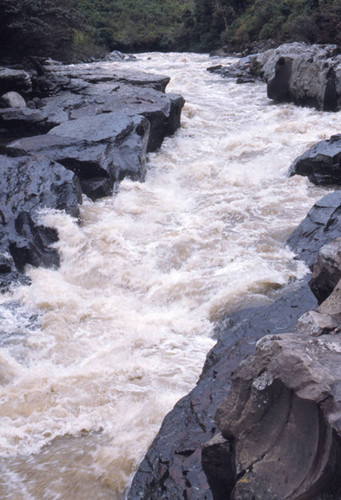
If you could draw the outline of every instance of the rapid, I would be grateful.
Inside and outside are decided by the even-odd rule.
[[[57,228],[59,236],[58,248],[62,261],[59,269],[26,269],[33,282],[0,297],[0,499],[124,499],[131,478],[166,414],[196,383],[207,353],[214,344],[212,333],[214,323],[225,314],[248,305],[267,302],[282,292],[289,283],[304,276],[307,270],[285,246],[285,241],[313,204],[326,190],[312,186],[306,178],[285,176],[290,163],[315,142],[340,131],[340,113],[326,113],[289,104],[275,104],[266,98],[266,86],[262,83],[240,85],[207,72],[205,68],[217,62],[202,54],[151,53],[138,55],[136,61],[117,63],[95,63],[109,71],[117,65],[171,76],[167,91],[181,93],[186,100],[182,115],[182,126],[173,137],[167,138],[159,151],[148,155],[148,172],[145,184],[124,179],[116,195],[94,202],[85,199],[81,209],[81,225],[65,214],[51,211],[40,214],[44,222]],[[223,59],[225,65],[233,59]]]

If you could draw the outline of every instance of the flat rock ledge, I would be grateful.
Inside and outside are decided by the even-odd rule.
[[[281,500],[285,499],[336,500],[341,498],[341,222],[341,190],[328,194],[316,203],[302,222],[289,238],[287,244],[313,271],[305,281],[291,285],[286,294],[270,305],[242,310],[228,316],[216,325],[215,334],[218,341],[208,355],[201,375],[195,388],[179,402],[165,418],[159,431],[134,477],[128,496],[129,500],[187,499],[196,500]]]
[[[59,266],[59,256],[51,246],[57,239],[56,231],[42,225],[39,213],[46,208],[62,210],[79,219],[79,205],[84,194],[93,201],[116,191],[121,180],[126,177],[143,182],[146,174],[146,156],[148,152],[158,150],[166,136],[172,135],[180,125],[180,118],[184,100],[180,95],[164,93],[169,80],[168,76],[147,74],[140,72],[130,72],[122,67],[122,63],[96,63],[65,66],[52,60],[36,60],[34,68],[28,71],[0,68],[0,194],[1,198],[0,209],[1,226],[0,233],[0,290],[6,290],[14,283],[28,283],[24,273],[26,264],[37,266]]]
[[[292,102],[298,105],[312,107],[326,111],[338,111],[341,107],[341,61],[340,48],[335,45],[308,45],[304,43],[294,42],[281,45],[258,54],[254,54],[241,58],[235,63],[228,66],[220,64],[207,69],[228,78],[236,78],[238,83],[246,83],[261,80],[267,82],[267,96],[277,102]]]

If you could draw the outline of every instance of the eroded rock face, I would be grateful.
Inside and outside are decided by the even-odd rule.
[[[299,317],[306,311],[315,307],[317,303],[306,282],[302,287],[289,293],[269,306],[250,308],[236,313],[226,318],[217,326],[216,333],[218,341],[209,354],[197,385],[190,393],[177,403],[173,410],[166,416],[159,432],[135,475],[131,489],[128,495],[129,500],[143,499],[150,500],[187,498],[192,500],[215,499],[226,499],[231,487],[231,479],[234,475],[233,471],[225,471],[227,476],[223,475],[219,463],[230,463],[230,443],[219,439],[219,430],[214,420],[216,410],[226,395],[231,385],[231,376],[241,360],[254,352],[256,342],[262,337],[272,332],[281,333],[292,329]]]
[[[304,43],[295,42],[285,44],[258,54],[248,56],[229,66],[218,65],[208,69],[225,77],[236,78],[239,83],[254,81],[262,78],[267,84],[267,94],[269,98],[279,102],[293,102],[298,105],[308,106],[327,111],[337,111],[341,106],[341,59],[339,47],[335,45],[308,45]]]
[[[238,499],[273,500],[287,498],[318,498],[319,494],[341,494],[341,442],[340,438],[341,426],[340,398],[341,394],[341,335],[328,336],[324,335],[317,339],[303,335],[284,334],[264,337],[257,345],[257,351],[255,355],[242,362],[234,374],[231,391],[217,411],[216,420],[225,438],[232,442],[235,449],[236,485],[230,498]]]
[[[289,176],[292,176],[296,174],[308,177],[310,181],[317,185],[341,185],[341,135],[334,135],[328,140],[324,140],[314,145],[307,151],[293,162],[289,169]]]

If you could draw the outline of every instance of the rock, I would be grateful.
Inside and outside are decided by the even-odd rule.
[[[66,168],[73,171],[80,179],[83,192],[93,200],[112,194],[114,185],[125,177],[141,181],[145,179],[145,160],[147,144],[149,137],[149,122],[142,116],[131,117],[118,113],[108,113],[95,116],[85,116],[79,119],[66,121],[43,136],[36,136],[15,141],[7,145],[4,150],[9,155],[14,156],[31,155],[39,152],[51,160],[55,160]]]
[[[341,238],[338,238],[329,244],[324,246],[320,249],[316,263],[314,264],[312,276],[310,280],[310,287],[317,298],[319,303],[323,302],[331,294],[341,277]]]
[[[309,311],[300,317],[294,329],[294,333],[307,333],[312,336],[316,337],[327,334],[335,332],[339,328],[340,324],[333,316],[316,311]]]
[[[293,102],[298,105],[315,107],[327,111],[336,111],[341,108],[341,61],[340,50],[337,45],[309,45],[297,42],[283,44],[260,53],[244,56],[233,65],[209,68],[209,71],[217,73],[225,77],[237,78],[239,83],[250,82],[261,79],[267,82],[267,93],[269,98],[279,102]]]
[[[207,72],[216,73],[226,78],[230,78],[237,79],[237,83],[243,83],[254,82],[262,79],[262,67],[258,60],[257,56],[253,55],[249,55],[241,58],[236,62],[228,66],[218,65],[207,68]]]
[[[319,251],[321,247],[329,243],[333,240],[341,236],[341,191],[336,191],[326,195],[322,198],[314,205],[300,225],[296,228],[287,241],[287,244],[293,252],[311,268],[316,260]]]
[[[57,235],[54,229],[44,227],[39,221],[39,211],[44,208],[52,208],[65,211],[75,217],[79,216],[78,204],[81,203],[81,193],[78,178],[62,166],[47,159],[43,156],[36,155],[32,157],[11,158],[0,156],[0,216],[1,220],[0,239],[0,284],[7,289],[13,279],[23,281],[24,277],[20,275],[27,264],[46,267],[59,265],[59,257],[56,251],[49,246],[57,240]]]
[[[133,61],[137,59],[136,56],[135,56],[131,54],[124,54],[121,52],[117,50],[114,50],[114,51],[106,55],[104,59],[106,61],[111,61],[109,62],[118,61]]]
[[[32,83],[30,107],[24,109],[16,108],[0,109],[0,131],[2,138],[0,149],[2,166],[6,172],[0,185],[3,194],[0,209],[5,221],[0,247],[0,286],[7,288],[13,280],[24,280],[22,273],[26,264],[37,265],[58,265],[59,257],[49,245],[57,239],[55,231],[42,227],[36,215],[37,211],[43,207],[63,209],[77,217],[82,192],[93,200],[112,194],[121,180],[125,177],[140,181],[144,180],[146,172],[146,152],[158,150],[165,136],[173,134],[180,125],[180,116],[184,101],[180,95],[164,93],[169,77],[113,69],[112,64],[86,64],[66,66],[54,61],[34,60],[35,68],[32,74]],[[9,193],[26,193],[19,202],[15,195],[6,197],[5,182],[9,182]]]
[[[334,135],[328,140],[321,141],[314,145],[307,151],[293,162],[289,169],[288,176],[292,176],[296,174],[308,177],[310,181],[317,185],[341,185],[341,135]]]
[[[272,52],[263,67],[265,79],[267,83],[267,93],[269,98],[279,102],[293,102],[299,105],[308,106],[327,111],[335,111],[341,108],[341,87],[339,81],[341,74],[341,58],[338,54],[339,50],[336,45],[310,45],[295,43],[282,45]]]
[[[216,421],[224,437],[232,441],[235,452],[236,484],[231,499],[280,500],[287,498],[326,498],[322,495],[329,495],[333,498],[341,498],[341,413],[340,409],[341,391],[341,334],[327,335],[316,338],[299,335],[282,334],[266,336],[257,345],[256,354],[241,363],[233,375],[232,389],[217,411]]]
[[[47,133],[53,126],[42,113],[41,110],[33,109],[27,108],[12,108],[0,109],[0,135],[3,137],[16,138],[39,134]]]
[[[339,281],[333,291],[323,303],[318,307],[317,311],[320,313],[329,315],[333,317],[336,321],[341,322],[341,306],[340,308],[341,300],[340,302],[341,296],[341,281]]]
[[[316,306],[317,302],[310,290],[308,284],[304,283],[301,288],[295,289],[269,306],[251,308],[239,311],[221,321],[216,327],[217,343],[209,353],[202,373],[196,387],[176,404],[174,408],[165,418],[159,432],[148,451],[135,476],[128,496],[129,500],[143,499],[148,500],[190,498],[194,500],[211,499],[215,498],[210,487],[212,474],[208,469],[207,459],[212,450],[203,451],[203,446],[219,432],[213,418],[217,409],[230,387],[232,374],[242,359],[254,352],[256,342],[265,335],[271,332],[282,333],[293,328],[298,318],[306,311]],[[229,460],[225,453],[230,448],[228,444],[218,447],[224,459]],[[223,492],[228,488],[229,479],[222,483]],[[202,452],[206,458],[202,458]],[[204,472],[208,472],[208,478]]]
[[[24,99],[19,93],[11,91],[1,96],[0,101],[0,107],[5,108],[24,108],[26,107],[26,103]]]
[[[19,70],[11,69],[4,67],[0,67],[0,96],[10,91],[14,91],[25,94],[30,92],[32,89],[32,82],[29,73],[23,70]]]
[[[202,465],[212,492],[214,500],[225,500],[229,498],[235,484],[235,473],[234,455],[231,443],[227,440],[219,433],[203,446],[202,451]]]

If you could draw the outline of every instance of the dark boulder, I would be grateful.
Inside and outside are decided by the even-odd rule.
[[[27,264],[47,267],[59,264],[59,257],[57,252],[49,246],[57,240],[56,230],[43,226],[40,221],[39,212],[44,208],[52,208],[65,211],[75,217],[79,216],[78,204],[81,203],[81,193],[78,178],[62,166],[38,155],[33,157],[10,158],[0,155],[0,197],[1,201],[0,206],[1,227],[0,234],[0,280],[2,287],[7,288],[12,281],[18,279],[22,282],[24,278],[20,275]]]
[[[314,145],[307,151],[293,162],[289,169],[289,176],[297,175],[307,176],[310,181],[317,185],[341,185],[341,135],[334,135],[328,140],[321,141]]]
[[[284,44],[259,53],[242,57],[238,62],[225,66],[220,64],[207,69],[228,78],[236,78],[238,83],[250,82],[262,79],[267,83],[267,93],[269,98],[279,102],[291,102],[303,106],[308,106],[327,111],[338,111],[341,107],[341,59],[340,50],[337,45],[309,45],[298,42]]]
[[[321,247],[329,243],[333,240],[341,236],[341,191],[336,191],[326,195],[317,202],[311,209],[306,217],[290,236],[287,243],[291,250],[297,254],[297,258],[302,259],[311,269],[315,262],[319,251]]]
[[[214,419],[216,411],[226,394],[231,384],[231,377],[241,360],[254,352],[256,341],[271,332],[281,333],[293,328],[298,318],[306,311],[314,307],[317,303],[306,282],[302,287],[287,294],[269,306],[251,308],[237,312],[223,320],[217,325],[215,333],[219,340],[208,355],[204,368],[196,387],[175,405],[174,409],[166,416],[159,432],[148,451],[135,476],[128,496],[129,500],[141,499],[150,500],[188,498],[195,500],[214,499],[213,490],[226,492],[231,486],[231,476],[221,477],[220,471],[214,471],[214,464],[210,467],[207,461],[212,452],[211,444],[228,463],[230,444],[222,442],[218,445],[214,442],[203,448],[218,432]],[[212,484],[212,475],[219,477],[220,486]]]
[[[0,135],[2,139],[7,138],[12,139],[34,135],[47,133],[54,125],[49,122],[46,116],[42,114],[41,110],[27,108],[8,108],[0,109]]]

